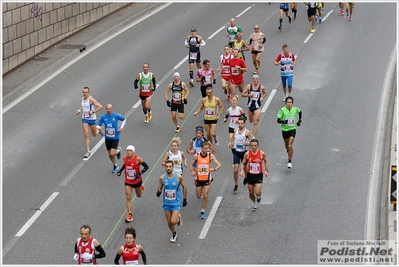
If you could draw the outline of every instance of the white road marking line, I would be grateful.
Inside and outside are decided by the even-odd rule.
[[[218,208],[221,202],[223,197],[219,196],[216,199],[214,204],[211,210],[203,228],[200,234],[199,239],[204,239],[206,236],[212,222]]]
[[[141,104],[141,100],[137,101],[137,103],[131,108],[135,109]]]
[[[242,15],[252,7],[253,5],[247,8],[246,9],[236,16],[236,17],[240,17]]]
[[[210,36],[206,39],[211,39],[222,30],[227,26],[223,26],[216,31]]]
[[[271,92],[269,97],[268,97],[266,102],[264,106],[261,111],[261,113],[265,113],[265,112],[270,104],[272,99],[273,99],[274,96],[277,91],[277,89],[273,89]]]
[[[60,192],[54,192],[44,203],[40,208],[28,221],[19,231],[15,236],[17,237],[21,237],[26,231],[34,222],[47,207],[55,198],[59,193]]]
[[[178,69],[182,64],[188,60],[188,55],[180,61],[175,67],[173,67],[174,70]]]

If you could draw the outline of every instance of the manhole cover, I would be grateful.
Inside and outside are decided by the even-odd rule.
[[[86,48],[86,46],[84,45],[63,45],[58,48],[60,49],[79,49],[80,51],[81,52],[85,50]]]

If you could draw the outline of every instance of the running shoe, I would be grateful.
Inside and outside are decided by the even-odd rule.
[[[232,96],[228,95],[227,100],[229,103],[231,101],[231,97]]]
[[[258,207],[256,203],[254,203],[252,209],[252,211],[256,211]]]
[[[256,74],[258,74],[258,69],[255,69],[253,73]]]
[[[227,95],[228,91],[227,89],[224,89],[224,94]]]
[[[315,24],[317,21],[317,15],[314,20]]]
[[[243,183],[243,185],[246,185],[247,183],[247,178],[244,178]]]
[[[290,15],[288,18],[289,20],[289,24],[291,24],[292,19]]]
[[[122,147],[118,147],[119,152],[117,154],[117,159],[119,160],[121,157]]]
[[[128,213],[128,214],[125,219],[126,222],[132,222],[133,221],[133,217],[131,213]]]
[[[103,129],[99,129],[99,134],[102,136],[104,136],[104,130]]]
[[[286,96],[283,97],[283,102],[285,102],[286,98]]]
[[[204,211],[201,211],[200,214],[200,218],[202,219],[206,219],[206,215]]]
[[[148,117],[148,115],[145,115],[144,122],[147,123],[149,122]]]
[[[322,24],[322,18],[319,18],[319,24]]]
[[[280,31],[282,30],[282,26],[281,24],[278,28]]]
[[[261,68],[262,64],[260,61],[258,64],[258,68]]]
[[[177,233],[175,233],[177,232],[173,233],[171,238],[170,241],[171,243],[175,243],[177,238]]]
[[[259,195],[260,196],[256,196],[257,203],[260,203],[261,201],[261,196]]]
[[[340,13],[342,15],[344,15],[345,14],[343,10],[341,10]]]
[[[143,183],[141,186],[142,191],[146,190],[145,189],[145,187]]]
[[[84,158],[89,158],[91,154],[91,151],[89,151],[84,154]]]
[[[238,192],[239,185],[235,185],[233,191],[234,194],[237,194]]]
[[[214,141],[215,139],[215,144],[218,145],[219,145],[218,138],[217,134],[216,136],[215,134]]]
[[[349,21],[352,21],[351,15],[349,18]]]
[[[181,130],[179,126],[178,126],[175,131],[175,133],[179,133]]]
[[[292,163],[290,162],[287,163],[287,168],[291,169],[292,167]]]
[[[310,32],[313,33],[315,32],[315,29],[311,29]]]
[[[346,20],[349,20],[349,15],[347,13],[346,18]]]
[[[113,168],[112,173],[116,173],[117,172],[119,168],[118,165],[115,165]]]
[[[150,110],[149,115],[148,121],[150,121],[152,118],[152,112]]]
[[[190,80],[189,84],[190,86],[194,86],[194,81],[192,80]]]
[[[180,226],[183,226],[183,220],[181,214],[179,214],[178,219],[178,224],[176,225]]]

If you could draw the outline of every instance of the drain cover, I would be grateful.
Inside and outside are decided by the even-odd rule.
[[[61,49],[79,49],[80,51],[81,52],[85,50],[86,48],[86,46],[84,45],[72,45],[66,44],[68,45],[63,45],[58,48]]]

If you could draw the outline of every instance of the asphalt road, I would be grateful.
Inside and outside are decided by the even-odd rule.
[[[88,224],[93,228],[92,235],[101,242],[107,254],[106,258],[99,260],[100,264],[112,264],[118,247],[124,243],[123,232],[127,225],[135,226],[138,233],[137,242],[143,246],[150,264],[316,264],[317,240],[334,239],[363,240],[365,231],[369,182],[378,112],[386,68],[396,41],[396,3],[359,3],[354,10],[353,22],[341,17],[336,3],[326,3],[324,15],[329,15],[310,38],[305,5],[299,2],[298,19],[290,24],[284,19],[282,32],[278,31],[278,4],[258,3],[213,3],[201,4],[175,3],[92,51],[25,99],[3,114],[3,259],[3,264],[73,264],[73,246],[81,225]],[[208,58],[215,70],[227,40],[224,29],[212,36],[233,17],[244,30],[244,39],[248,38],[255,24],[259,24],[267,39],[266,48],[262,56],[263,65],[259,74],[269,96],[270,103],[262,116],[257,137],[269,160],[269,177],[264,179],[262,201],[258,211],[252,212],[246,186],[241,186],[237,195],[232,195],[233,183],[230,151],[227,147],[228,125],[218,122],[219,144],[215,154],[224,167],[214,175],[207,211],[208,215],[216,199],[221,201],[205,238],[198,238],[206,222],[199,220],[200,200],[196,199],[192,179],[187,169],[184,176],[188,185],[188,206],[183,209],[184,226],[178,229],[178,243],[169,243],[170,234],[163,213],[161,200],[155,196],[158,180],[164,169],[160,163],[174,135],[174,127],[163,94],[175,71],[179,71],[183,81],[188,82],[188,63],[179,64],[188,54],[183,42],[193,26],[207,43],[202,49],[203,59]],[[137,152],[151,168],[144,176],[146,188],[142,198],[133,200],[134,221],[129,224],[124,223],[126,212],[123,178],[110,174],[112,167],[101,139],[91,137],[91,146],[100,145],[88,161],[81,160],[85,151],[80,117],[75,115],[81,96],[81,87],[89,85],[93,96],[102,104],[113,103],[116,112],[126,115],[127,122],[120,141],[122,148],[133,143]],[[299,127],[294,145],[293,170],[286,169],[286,155],[276,114],[283,105],[279,69],[273,63],[284,42],[289,45],[293,53],[299,56],[295,70],[293,95],[297,106],[303,110],[303,124]],[[153,118],[148,125],[144,123],[137,91],[132,88],[132,84],[144,61],[149,63],[159,85],[152,102]],[[199,85],[191,90],[180,135],[183,151],[194,134],[194,126],[202,124],[202,116],[193,117],[192,113],[197,110],[200,98]],[[50,197],[51,203],[24,233],[21,229]],[[221,97],[226,108],[230,106],[222,92],[219,77],[214,94]],[[245,77],[249,83],[253,66],[247,52],[248,73]],[[245,108],[246,99],[240,99],[239,105]],[[247,127],[252,131],[252,125],[247,121]]]

